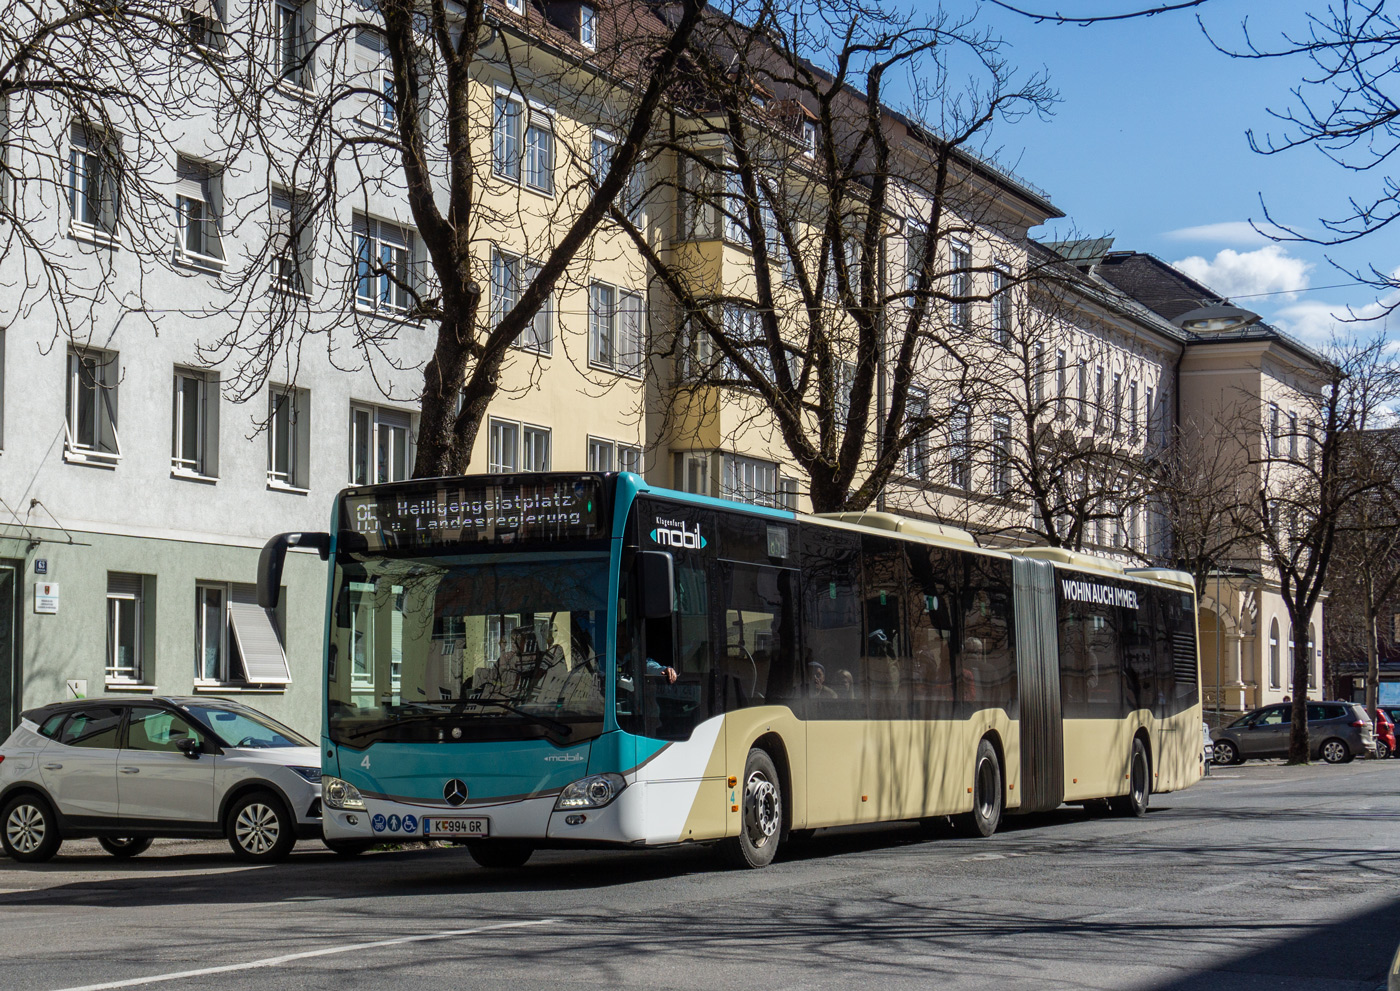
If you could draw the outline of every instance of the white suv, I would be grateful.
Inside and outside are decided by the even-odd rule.
[[[36,862],[52,858],[65,838],[95,836],[112,855],[129,858],[146,850],[154,837],[226,837],[238,858],[266,863],[287,857],[296,839],[321,836],[320,764],[318,748],[310,741],[247,705],[218,699],[161,697],[134,699],[105,698],[53,704],[22,713],[19,726],[0,747],[0,844],[14,860]]]

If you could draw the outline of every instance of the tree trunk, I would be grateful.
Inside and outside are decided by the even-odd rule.
[[[1289,614],[1292,625],[1292,638],[1293,690],[1289,752],[1287,763],[1291,765],[1308,763],[1310,750],[1307,723],[1308,663],[1308,650],[1306,644],[1300,641],[1299,631],[1302,630],[1302,637],[1306,640],[1306,625],[1293,615],[1294,611],[1290,602]]]
[[[1365,598],[1365,613],[1364,634],[1367,664],[1365,687],[1365,704],[1368,712],[1374,719],[1378,700],[1379,664],[1378,654],[1377,607],[1375,600],[1374,584],[1368,568],[1363,583]]]

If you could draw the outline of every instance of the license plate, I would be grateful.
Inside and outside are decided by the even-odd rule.
[[[489,835],[489,817],[453,817],[449,818],[431,817],[424,817],[423,822],[424,831],[423,835],[429,837],[472,837]]]

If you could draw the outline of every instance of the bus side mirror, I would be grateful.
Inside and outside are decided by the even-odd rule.
[[[265,545],[260,555],[257,574],[257,597],[259,606],[265,609],[275,609],[279,603],[281,582],[286,552],[289,547],[315,548],[322,560],[328,560],[331,538],[329,532],[305,533],[294,532],[280,534],[270,539]]]
[[[674,564],[671,554],[659,551],[640,551],[637,556],[636,571],[640,615],[642,619],[659,619],[671,617],[675,610]]]

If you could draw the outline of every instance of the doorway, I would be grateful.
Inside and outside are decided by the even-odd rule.
[[[22,561],[0,559],[0,742],[8,736],[18,723],[22,695],[21,594]]]

